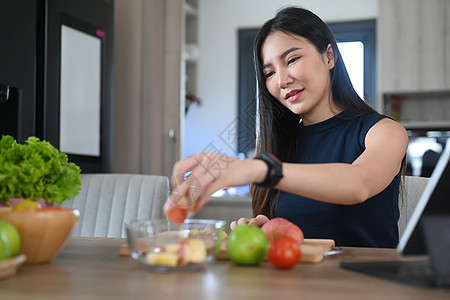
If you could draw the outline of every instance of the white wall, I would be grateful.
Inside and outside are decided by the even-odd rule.
[[[201,58],[198,63],[198,95],[202,101],[202,106],[192,105],[186,117],[184,157],[188,156],[200,150],[214,150],[231,155],[235,155],[236,144],[235,129],[237,116],[238,78],[238,29],[259,27],[268,19],[273,17],[280,8],[291,5],[301,6],[314,12],[327,22],[371,19],[378,18],[378,0],[309,0],[297,1],[275,0],[199,0],[199,41]]]

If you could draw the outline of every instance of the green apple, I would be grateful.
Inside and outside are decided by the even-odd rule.
[[[227,243],[227,253],[229,258],[236,263],[242,265],[257,265],[266,257],[268,245],[266,235],[261,229],[262,228],[252,225],[243,224],[238,226],[233,230],[230,233]]]
[[[0,260],[8,259],[15,256],[19,253],[20,249],[20,241],[21,243],[20,235],[16,227],[10,223],[5,221],[0,220]]]

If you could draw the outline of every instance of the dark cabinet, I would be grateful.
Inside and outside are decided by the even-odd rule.
[[[43,99],[38,99],[37,72],[41,72],[38,62],[43,60],[37,56],[42,54],[37,51],[38,47],[43,47],[41,39],[41,27],[43,31],[42,1],[16,0],[2,0],[0,6],[0,81],[2,97],[0,101],[0,134],[13,134],[21,143],[29,136],[37,134],[36,121],[37,102]]]
[[[48,141],[61,150],[69,155],[69,159],[79,165],[84,173],[101,172],[110,172],[112,156],[113,60],[113,22],[114,0],[0,0],[0,134],[12,134],[20,143],[30,136],[35,136]]]

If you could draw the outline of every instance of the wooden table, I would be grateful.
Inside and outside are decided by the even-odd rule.
[[[64,249],[51,263],[38,265],[23,265],[16,276],[0,281],[0,299],[168,299],[279,299],[283,300],[294,299],[433,299],[450,299],[450,290],[417,287],[391,281],[343,269],[339,265],[341,261],[383,260],[400,259],[393,249],[345,248],[343,254],[327,257],[320,264],[299,264],[291,270],[276,270],[267,261],[256,267],[240,267],[228,261],[218,261],[208,269],[198,272],[161,274],[148,272],[128,257],[119,257],[118,252],[119,246],[124,243],[124,239],[98,238],[74,238],[70,239]]]

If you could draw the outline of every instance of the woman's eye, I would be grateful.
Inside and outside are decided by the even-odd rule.
[[[288,60],[288,64],[291,64],[295,62],[299,59],[301,58],[299,57],[295,57],[293,58],[292,58]]]
[[[272,70],[271,72],[269,72],[265,73],[265,77],[266,79],[272,76],[274,73]]]

